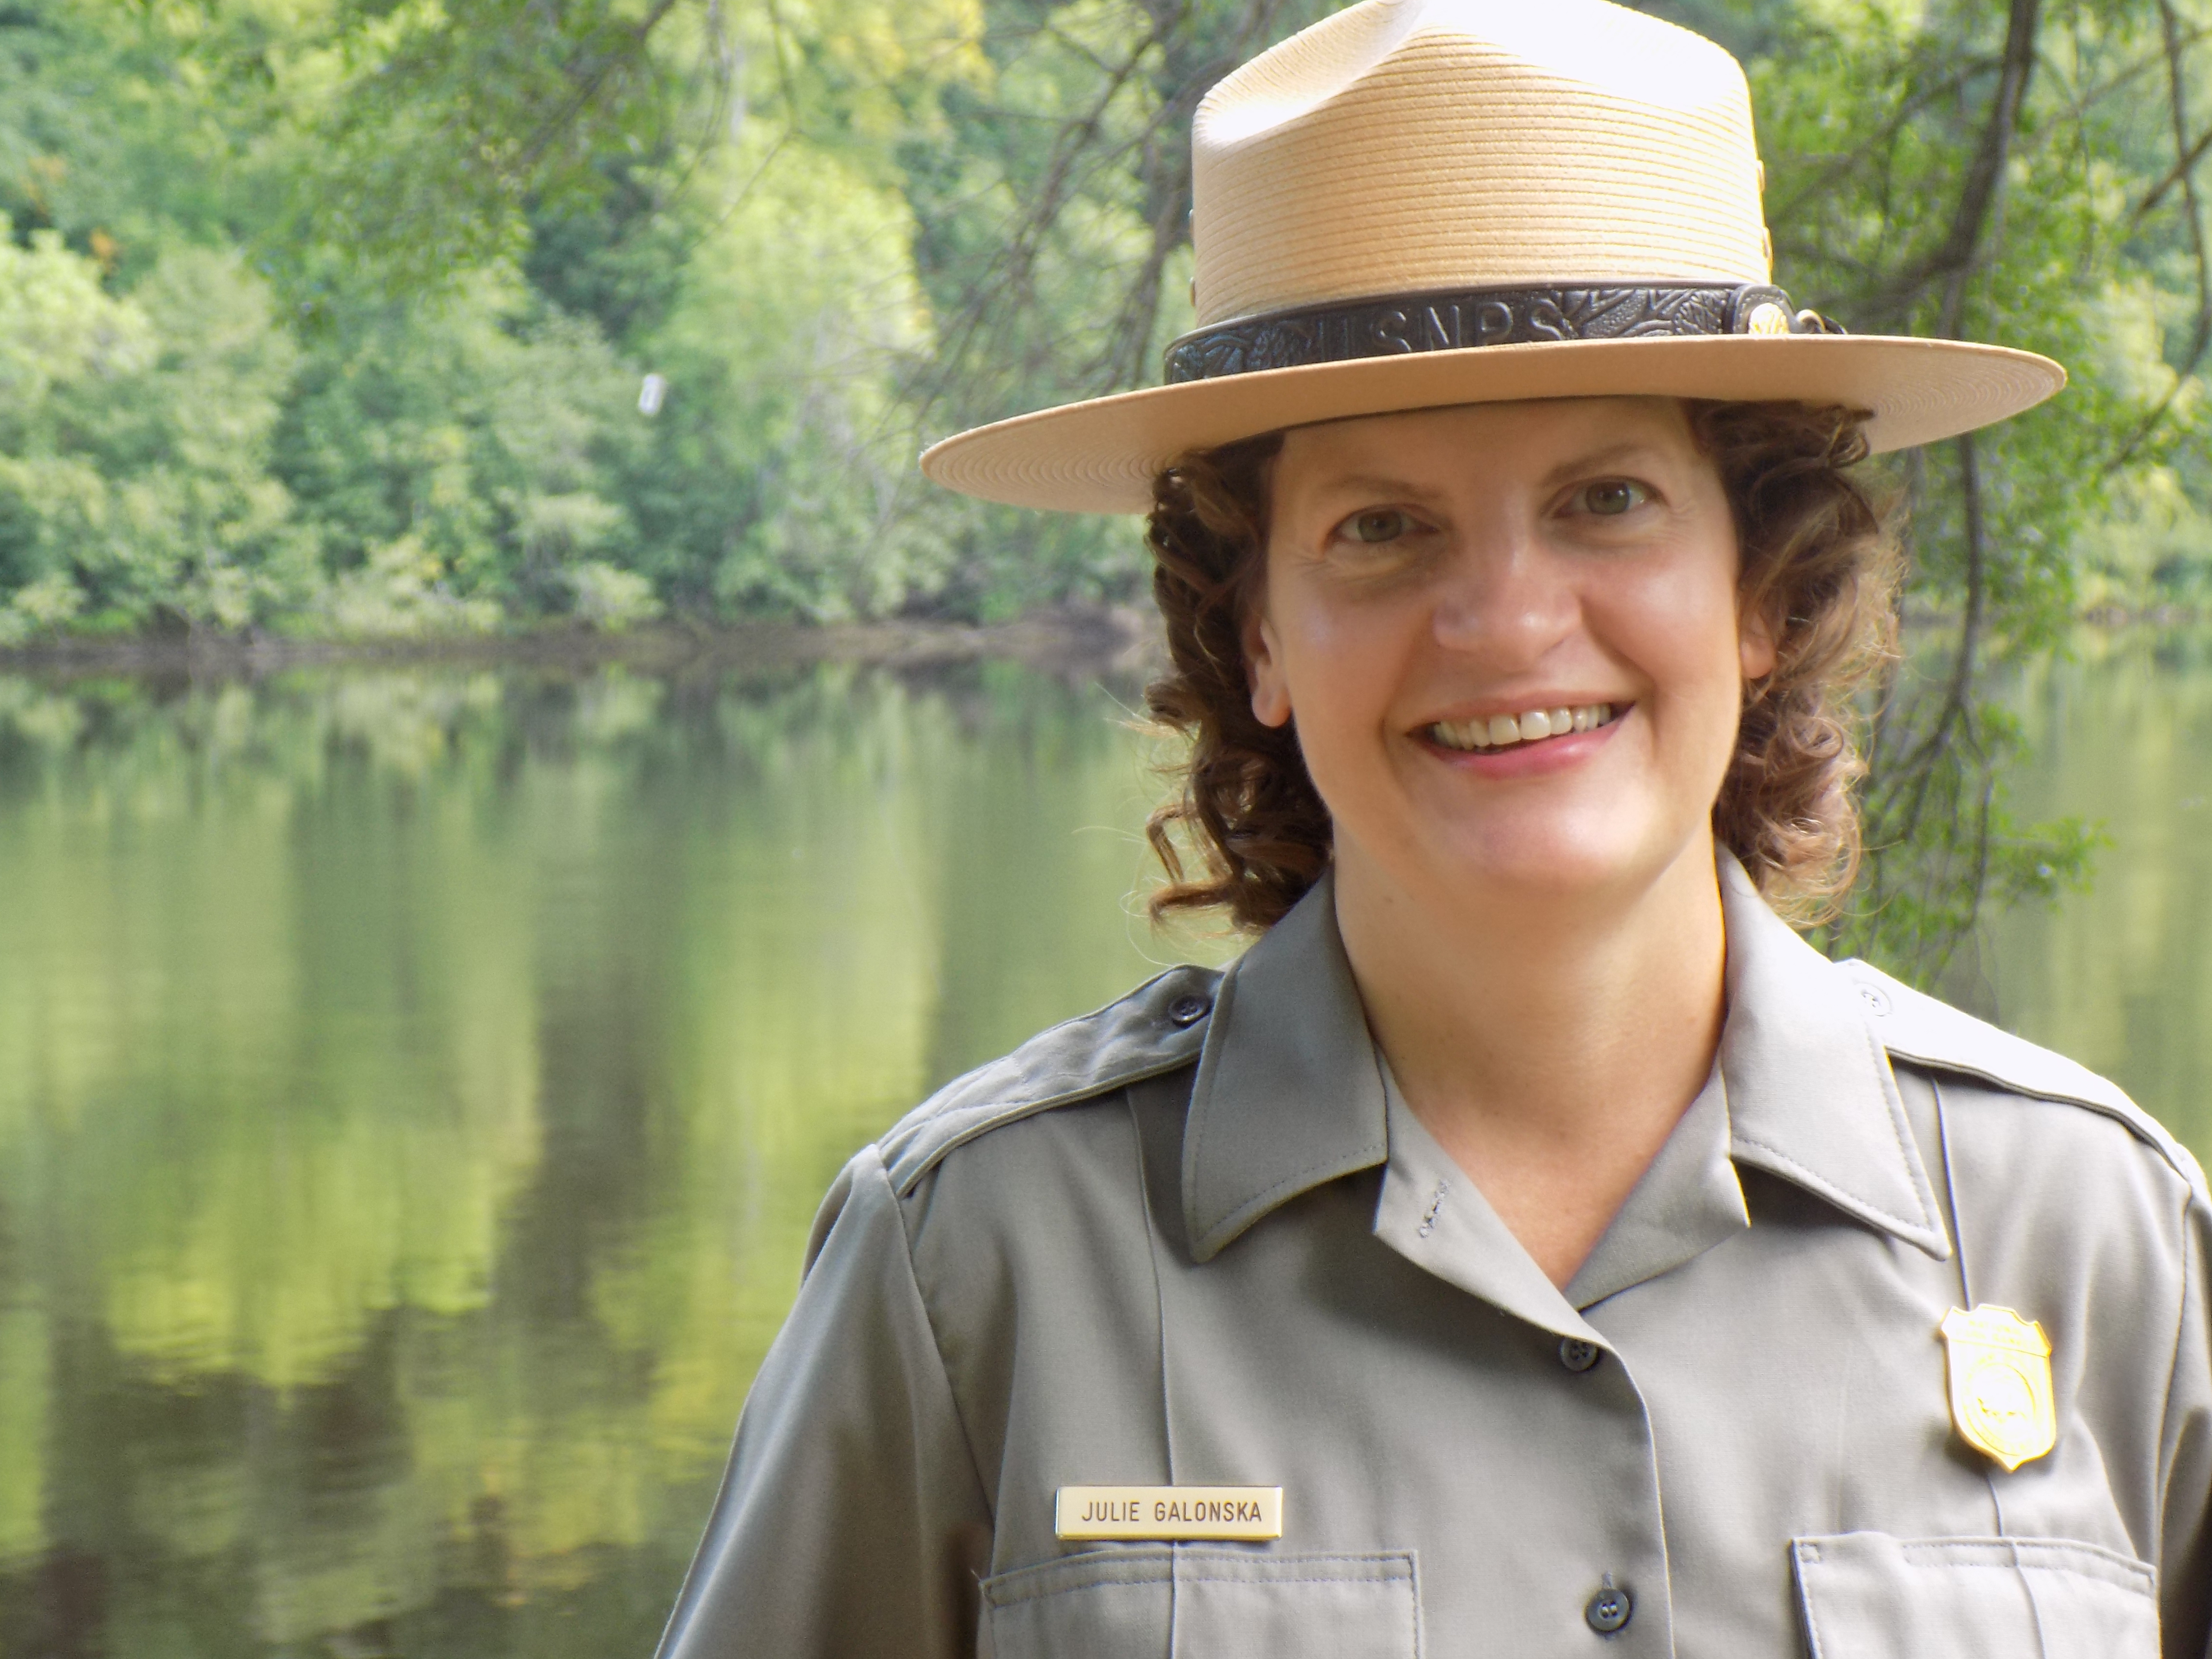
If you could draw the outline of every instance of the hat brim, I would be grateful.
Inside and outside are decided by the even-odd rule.
[[[1790,401],[1869,410],[1867,439],[1875,452],[1905,448],[1968,432],[2033,407],[2063,387],[2066,372],[2052,360],[2018,349],[1948,340],[1851,335],[1726,336],[1536,343],[1417,353],[1267,370],[1130,392],[1039,411],[969,430],[932,446],[920,459],[926,477],[957,492],[1013,506],[1119,514],[1148,510],[1154,477],[1178,455],[1282,428],[1344,418],[1475,403],[1607,396],[1666,396],[1728,401]]]

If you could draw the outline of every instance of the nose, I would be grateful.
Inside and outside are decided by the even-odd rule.
[[[1581,609],[1571,568],[1527,527],[1498,522],[1464,534],[1440,573],[1432,617],[1433,637],[1444,650],[1475,658],[1492,672],[1510,672],[1537,664],[1577,626]]]

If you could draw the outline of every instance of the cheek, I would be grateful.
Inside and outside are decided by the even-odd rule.
[[[1279,586],[1268,614],[1280,653],[1279,669],[1309,759],[1323,765],[1329,751],[1371,733],[1387,714],[1406,655],[1408,623],[1390,606],[1352,605],[1302,590],[1295,582]]]
[[[1607,630],[1617,647],[1642,670],[1662,703],[1716,707],[1727,725],[1726,739],[1731,743],[1746,667],[1745,641],[1739,626],[1733,562],[1702,561],[1678,563],[1607,595]]]

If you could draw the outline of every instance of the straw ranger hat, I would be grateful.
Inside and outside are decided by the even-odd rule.
[[[1773,283],[1747,86],[1737,61],[1702,36],[1601,0],[1363,0],[1265,52],[1217,84],[1197,109],[1193,135],[1196,329],[1168,349],[1164,385],[1024,415],[948,438],[922,455],[924,473],[955,491],[1019,506],[1110,513],[1146,510],[1153,477],[1179,453],[1316,421],[1474,402],[1623,394],[1839,404],[1871,411],[1867,437],[1878,452],[1953,436],[2033,407],[2064,385],[2059,365],[2028,352],[1947,340],[1853,336],[1791,301]]]

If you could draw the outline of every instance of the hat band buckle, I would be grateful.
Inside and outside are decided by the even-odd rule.
[[[1194,331],[1172,342],[1165,353],[1165,380],[1170,385],[1276,369],[1421,352],[1537,343],[1729,335],[1843,334],[1847,331],[1812,311],[1795,309],[1783,289],[1765,284],[1719,286],[1667,283],[1638,286],[1501,288],[1435,291],[1275,312]]]

